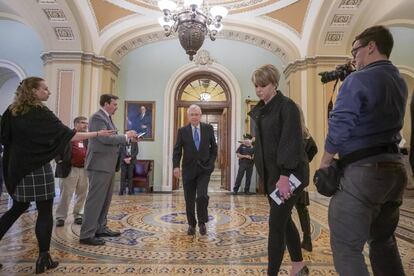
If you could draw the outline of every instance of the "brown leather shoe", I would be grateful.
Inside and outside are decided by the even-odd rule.
[[[187,233],[187,235],[195,235],[196,229],[195,231],[195,227],[190,225],[188,228]]]
[[[199,231],[201,235],[205,235],[207,234],[207,230],[205,224],[203,223],[199,225]]]

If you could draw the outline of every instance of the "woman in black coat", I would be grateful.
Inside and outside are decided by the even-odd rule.
[[[259,175],[264,179],[265,191],[269,195],[278,187],[283,203],[279,205],[269,197],[270,208],[269,221],[268,256],[268,275],[277,275],[282,261],[286,244],[290,255],[292,263],[291,275],[308,275],[309,271],[303,262],[299,233],[291,217],[291,211],[297,200],[297,196],[309,183],[309,165],[304,150],[303,137],[299,109],[293,101],[282,94],[277,88],[280,76],[278,70],[272,65],[264,65],[255,71],[252,76],[252,81],[255,86],[257,95],[261,100],[249,114],[255,122],[256,130],[256,148],[254,160]],[[289,179],[290,174],[294,175],[303,183],[292,193],[290,188]]]
[[[0,241],[14,223],[30,206],[30,202],[35,201],[38,213],[35,230],[39,248],[39,256],[36,263],[36,274],[41,273],[48,269],[58,267],[58,262],[52,260],[49,252],[53,223],[53,199],[55,195],[54,176],[49,162],[71,141],[83,140],[97,136],[107,136],[112,135],[112,131],[102,130],[98,132],[82,132],[77,133],[63,124],[42,102],[46,101],[51,95],[43,78],[30,77],[23,80],[18,87],[14,101],[3,114],[1,124],[1,142],[4,146],[3,165],[4,178],[6,187],[13,200],[13,205],[0,219]]]

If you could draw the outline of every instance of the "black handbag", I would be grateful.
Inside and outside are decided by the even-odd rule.
[[[365,158],[376,155],[384,153],[394,153],[396,154],[400,152],[399,147],[394,144],[391,144],[382,146],[366,148],[355,151],[345,156],[338,160],[335,158],[329,167],[323,168],[316,170],[313,180],[318,192],[323,195],[329,197],[333,196],[339,188],[340,179],[346,166],[352,163]]]
[[[342,174],[342,170],[339,167],[338,160],[334,160],[329,167],[323,168],[316,170],[313,180],[314,183],[318,192],[323,195],[329,197],[333,196],[339,188],[340,178]]]

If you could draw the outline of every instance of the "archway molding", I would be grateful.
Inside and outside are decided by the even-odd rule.
[[[241,126],[240,122],[242,121],[241,114],[241,90],[238,82],[235,76],[226,68],[218,63],[214,63],[208,66],[201,67],[193,63],[190,63],[178,69],[170,78],[167,84],[164,95],[164,113],[166,117],[164,128],[165,129],[163,139],[163,161],[162,182],[161,191],[172,191],[172,161],[174,134],[174,99],[179,86],[185,78],[201,70],[209,72],[222,78],[227,85],[231,96],[231,121],[230,152],[236,152],[236,137],[240,137],[241,133]],[[236,160],[230,160],[230,183],[234,183],[236,168]]]

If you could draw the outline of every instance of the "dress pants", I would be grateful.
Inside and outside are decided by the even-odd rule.
[[[364,159],[349,165],[345,170],[340,184],[342,189],[337,192],[330,201],[328,217],[332,249],[335,268],[339,274],[345,276],[349,275],[368,276],[369,274],[362,252],[366,241],[369,245],[369,255],[374,275],[397,276],[403,276],[404,272],[394,234],[399,220],[399,207],[402,203],[402,197],[407,181],[404,165],[399,159],[399,155],[395,154],[395,159],[384,161],[384,155]],[[389,162],[393,160],[394,164]]]
[[[61,198],[58,206],[56,210],[56,219],[61,219],[65,220],[67,216],[70,202],[75,191],[75,203],[73,211],[74,218],[78,218],[83,216],[85,200],[86,200],[88,189],[88,182],[86,172],[84,168],[72,167],[69,175],[65,178],[61,179],[60,187],[61,191]]]
[[[183,181],[184,193],[186,205],[186,212],[188,224],[192,226],[196,226],[197,222],[195,214],[195,206],[196,204],[198,224],[204,223],[208,222],[208,206],[209,198],[207,193],[208,189],[208,185],[210,178],[211,173],[204,172],[199,169],[200,171],[197,175],[192,178],[189,178],[183,175]]]
[[[121,171],[120,190],[120,194],[125,192],[127,186],[128,188],[128,193],[131,194],[133,193],[133,182],[132,177],[133,179],[134,160],[131,160],[131,164],[127,164],[124,162],[122,162],[121,167]]]
[[[105,231],[107,223],[107,216],[112,198],[113,190],[113,183],[114,173],[87,170],[89,181],[89,190],[85,205],[84,218],[80,233],[80,239],[93,238],[96,233],[101,233]]]
[[[253,169],[253,164],[254,166],[253,160],[240,160],[239,165],[238,173],[236,178],[235,185],[233,190],[237,193],[239,189],[245,172],[246,172],[245,185],[244,191],[249,193],[251,180]]]

